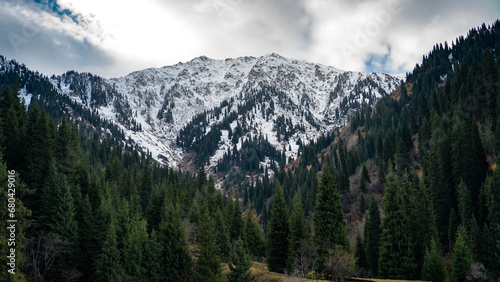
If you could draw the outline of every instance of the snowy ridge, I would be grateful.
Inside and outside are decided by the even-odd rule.
[[[345,124],[351,109],[359,108],[363,104],[372,104],[378,99],[394,90],[401,82],[400,77],[377,73],[368,73],[344,71],[333,67],[286,58],[273,53],[260,57],[244,57],[221,60],[216,60],[201,56],[190,61],[160,68],[151,68],[134,72],[124,77],[108,79],[101,78],[90,74],[71,72],[52,78],[52,82],[61,92],[82,104],[98,111],[99,115],[119,125],[124,130],[126,138],[130,138],[140,146],[152,152],[153,157],[172,166],[180,166],[189,151],[175,144],[181,130],[198,114],[211,111],[220,106],[223,101],[233,101],[231,109],[225,107],[218,119],[210,115],[208,122],[208,132],[211,125],[220,123],[230,112],[237,112],[237,107],[249,99],[257,91],[268,89],[275,89],[285,94],[286,100],[271,93],[275,111],[269,116],[257,114],[261,107],[270,107],[270,101],[261,101],[245,116],[248,126],[243,129],[245,134],[238,142],[238,147],[247,137],[261,134],[268,137],[269,142],[281,151],[287,147],[285,156],[295,158],[298,150],[297,140],[305,142]],[[296,132],[286,140],[278,138],[276,130],[276,119],[281,116],[287,117],[295,125],[303,125],[304,130]],[[227,130],[221,132],[220,145],[207,164],[211,168],[232,146]],[[239,113],[238,120],[241,121],[243,114]],[[232,130],[236,125],[236,121],[232,125]]]

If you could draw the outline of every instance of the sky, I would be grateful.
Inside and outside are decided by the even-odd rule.
[[[482,23],[491,24],[500,16],[500,1],[496,0],[147,0],[140,1],[121,0],[0,0],[0,54],[25,64],[32,70],[37,70],[46,75],[61,74],[69,70],[93,73],[107,78],[123,76],[135,71],[151,67],[160,67],[188,61],[202,55],[215,59],[221,59],[245,56],[260,56],[275,52],[285,57],[333,66],[344,70],[395,73],[404,73],[412,70],[432,48],[437,43],[451,42],[461,35],[465,36],[470,28],[479,27]]]

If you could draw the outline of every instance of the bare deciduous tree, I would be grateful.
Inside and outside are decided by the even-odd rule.
[[[68,249],[68,244],[57,234],[52,232],[42,231],[32,238],[24,249],[26,260],[26,269],[31,272],[37,281],[43,281],[45,277],[49,272],[55,260]]]

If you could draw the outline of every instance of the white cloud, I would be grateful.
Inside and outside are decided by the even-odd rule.
[[[188,60],[201,55],[219,59],[249,55],[258,56],[273,52],[289,57],[321,63],[348,70],[382,70],[392,72],[410,71],[435,44],[465,34],[470,28],[485,22],[492,23],[500,12],[500,4],[493,0],[444,0],[440,1],[424,0],[262,0],[152,0],[148,1],[88,0],[82,1],[58,0],[61,9],[68,9],[72,14],[61,16],[30,1],[19,2],[11,1],[0,2],[0,31],[5,34],[14,31],[20,35],[27,18],[33,19],[38,30],[38,36],[31,38],[17,53],[7,48],[4,54],[29,64],[35,62],[42,71],[52,71],[59,73],[65,70],[91,71],[107,77],[124,75],[132,71],[148,67],[158,67]],[[0,48],[10,45],[7,37],[0,37]]]

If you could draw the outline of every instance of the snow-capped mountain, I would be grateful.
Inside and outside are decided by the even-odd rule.
[[[100,116],[118,125],[124,132],[127,139],[131,138],[137,145],[150,151],[155,158],[172,166],[179,166],[188,160],[193,163],[199,153],[199,144],[209,141],[217,146],[206,144],[208,152],[202,162],[213,168],[225,153],[240,149],[246,139],[256,136],[262,136],[279,151],[284,151],[287,159],[296,156],[300,144],[306,143],[335,128],[345,124],[350,113],[364,104],[372,104],[378,99],[394,90],[400,83],[402,78],[385,74],[344,71],[333,67],[286,58],[276,54],[271,54],[260,57],[244,57],[221,60],[215,60],[202,56],[185,63],[133,72],[125,77],[106,79],[87,73],[68,72],[59,76],[52,76],[50,80],[56,89],[76,102],[97,111]]]

